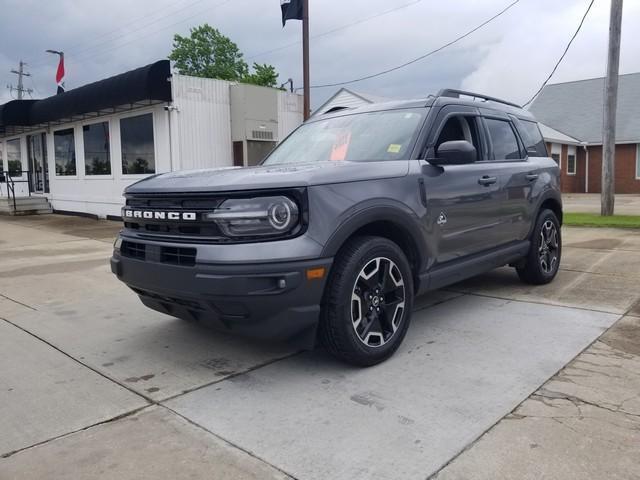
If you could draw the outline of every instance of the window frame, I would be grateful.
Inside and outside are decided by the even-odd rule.
[[[17,177],[11,177],[13,178],[22,180],[26,178],[25,172],[29,171],[24,168],[25,164],[25,160],[27,161],[27,168],[28,166],[28,160],[29,159],[25,159],[26,152],[26,136],[15,136],[4,139],[4,151],[3,155],[6,157],[7,167],[6,173],[8,174],[10,172],[9,161],[9,157],[8,146],[9,142],[13,141],[17,141],[19,146],[19,156],[21,176]],[[0,157],[0,166],[4,167],[4,160]],[[24,149],[23,146],[23,137],[24,139]]]
[[[566,171],[567,175],[573,176],[577,175],[577,146],[567,145],[567,160]],[[571,156],[575,157],[574,158],[574,168],[572,173],[570,170],[570,162],[569,157]],[[573,147],[573,154],[571,153],[572,149]]]
[[[541,157],[550,157],[551,153],[547,147],[547,143],[544,138],[539,126],[539,122],[516,117],[510,115],[510,117],[513,121],[520,139],[522,143],[522,148],[524,153],[526,157],[530,156]],[[526,124],[532,124],[535,128],[539,134],[541,139],[544,150],[544,155],[538,155],[538,152],[536,148],[536,155],[529,155],[529,147],[527,147],[524,136],[528,136],[526,129]]]
[[[426,151],[427,153],[432,151],[431,155],[427,155],[427,157],[436,156],[436,148],[437,142],[447,122],[453,117],[473,117],[476,123],[478,135],[478,141],[480,144],[481,151],[478,152],[478,159],[473,163],[485,163],[491,161],[489,158],[482,159],[483,154],[490,158],[489,140],[487,138],[487,133],[482,119],[482,115],[476,112],[466,111],[452,111],[444,114],[444,116],[438,122],[438,127],[435,134]]]
[[[114,148],[112,118],[106,118],[102,121],[93,119],[89,121],[81,123],[79,126],[82,133],[82,148],[83,178],[88,180],[113,179],[114,177],[114,167],[113,156]],[[106,123],[108,126],[109,132],[109,156],[110,174],[87,174],[86,169],[86,156],[84,136],[84,127],[89,126],[96,125]]]
[[[75,180],[79,179],[78,160],[78,136],[76,130],[76,125],[59,128],[51,131],[52,142],[53,150],[53,154],[52,158],[53,162],[53,177],[57,180]],[[55,142],[56,138],[55,134],[58,132],[65,131],[66,130],[71,130],[73,133],[74,155],[75,157],[74,161],[75,165],[75,175],[59,175],[57,171],[56,146]]]
[[[148,109],[144,110],[132,111],[116,118],[118,141],[118,169],[120,177],[128,180],[143,179],[153,175],[158,174],[158,144],[157,125],[155,113],[154,109]],[[154,154],[154,173],[124,173],[122,166],[123,166],[122,136],[121,134],[122,130],[121,121],[133,117],[143,116],[146,115],[151,115],[152,121],[153,142]]]
[[[485,131],[485,135],[487,139],[489,147],[489,155],[491,158],[490,162],[496,163],[515,162],[522,162],[526,161],[527,156],[522,154],[527,152],[526,150],[517,130],[511,118],[498,115],[482,114],[481,116]],[[488,119],[500,121],[508,123],[516,140],[519,158],[515,159],[495,159],[495,154],[493,148],[493,142],[489,131],[489,127],[486,121]]]
[[[562,171],[562,144],[552,142],[551,145],[550,151],[549,153],[551,158],[553,158],[553,155],[557,153],[559,160],[557,164],[559,169]],[[556,151],[554,151],[554,146],[557,146]]]
[[[640,180],[640,144],[636,144],[636,161],[635,178],[636,180]]]

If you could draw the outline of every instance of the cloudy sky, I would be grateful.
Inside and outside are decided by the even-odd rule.
[[[51,2],[40,0],[3,0],[0,24],[0,103],[11,100],[10,92],[4,86],[17,81],[17,76],[9,73],[21,59],[29,64],[25,86],[34,90],[34,99],[55,94],[56,58],[43,52],[47,49],[65,50],[68,89],[165,58],[170,51],[174,33],[187,34],[190,28],[206,22],[217,28],[236,42],[248,61],[273,64],[280,74],[280,82],[292,77],[296,86],[301,86],[301,22],[290,21],[285,28],[281,28],[279,0],[58,0]],[[521,102],[528,100],[551,70],[586,10],[589,0],[522,0],[501,17],[453,46],[408,67],[381,77],[348,86],[354,90],[394,98],[420,97],[446,86],[474,90]],[[446,2],[430,0],[310,0],[312,85],[350,80],[401,64],[444,44],[496,14],[514,0],[453,0]],[[551,83],[601,76],[605,72],[609,0],[596,0],[577,39]],[[640,71],[640,1],[626,0],[623,15],[621,73]],[[313,89],[312,105],[316,107],[338,88]]]

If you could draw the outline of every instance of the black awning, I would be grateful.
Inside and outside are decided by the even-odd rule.
[[[4,125],[10,125],[23,126],[30,125],[29,115],[32,106],[37,100],[14,100],[0,106],[0,127]]]
[[[171,101],[170,64],[168,60],[162,60],[149,65],[77,88],[68,91],[64,93],[40,100],[28,101],[12,101],[0,107],[0,128],[10,126],[32,126],[65,119],[70,119],[75,116],[89,113],[102,111],[106,109],[148,101]]]

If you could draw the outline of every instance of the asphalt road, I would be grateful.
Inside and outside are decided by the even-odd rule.
[[[367,370],[341,365],[322,351],[298,353],[286,345],[256,343],[228,336],[148,310],[110,274],[107,260],[118,224],[52,215],[15,219],[0,216],[0,478],[94,479],[181,478],[258,479],[275,478],[320,479],[423,479],[439,473],[446,478],[473,478],[479,462],[487,468],[487,478],[502,478],[484,461],[511,439],[508,433],[487,445],[485,438],[532,398],[568,364],[618,320],[640,317],[640,231],[566,229],[563,267],[554,284],[536,288],[521,284],[512,270],[505,268],[420,298],[405,343],[390,361]],[[468,456],[482,446],[480,461]]]

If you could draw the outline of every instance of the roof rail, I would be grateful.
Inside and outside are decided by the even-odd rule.
[[[481,94],[461,90],[453,89],[443,89],[438,92],[437,97],[445,97],[460,98],[461,95],[467,96],[475,98],[479,98],[487,101],[491,101],[504,104],[521,109],[522,107],[520,105],[500,99],[493,97]]]

